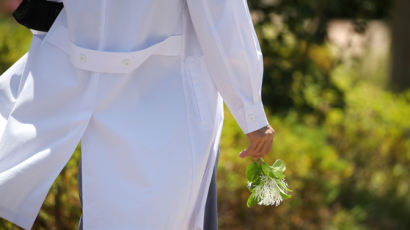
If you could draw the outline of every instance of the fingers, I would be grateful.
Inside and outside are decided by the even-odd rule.
[[[263,155],[269,154],[267,153],[271,152],[273,144],[273,138],[272,141],[269,141],[269,140],[265,142],[262,150],[260,151],[264,154]]]
[[[242,159],[248,156],[252,156],[255,160],[256,159],[263,157],[270,152],[271,152],[273,144],[273,139],[274,133],[275,131],[269,125],[266,130],[260,130],[257,132],[247,134],[249,139],[250,143],[249,147],[241,152],[239,155]]]
[[[248,148],[242,151],[239,155],[242,158],[244,158],[248,156],[253,156],[255,160],[255,156],[257,158],[263,157],[264,154],[260,151],[263,149],[264,149],[264,142],[263,142],[260,141],[255,144],[252,141]]]
[[[255,159],[261,158],[263,157],[271,151],[268,151],[268,145],[269,145],[268,141],[263,141],[259,146],[259,147],[256,152],[257,153],[253,155],[254,160]]]
[[[263,149],[264,147],[264,143],[265,141],[262,136],[260,139],[259,137],[256,141],[255,139],[256,142],[255,147],[255,151],[256,153],[260,153]]]
[[[252,141],[248,148],[242,151],[239,156],[242,158],[244,158],[248,156],[252,156],[253,155],[255,151],[254,147],[254,143],[253,145]]]
[[[257,146],[253,149],[255,149],[254,152],[250,155],[255,159],[257,159],[263,157],[264,155],[263,151],[265,143],[264,141],[260,141],[256,144]]]
[[[241,153],[240,151],[239,157],[244,158],[248,156],[247,149],[243,150]]]

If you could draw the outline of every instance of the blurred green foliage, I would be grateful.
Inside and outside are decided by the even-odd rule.
[[[390,2],[386,0],[348,0],[344,1],[326,0],[249,0],[249,5],[252,9],[256,29],[260,40],[265,62],[263,98],[270,124],[276,131],[273,150],[264,160],[270,164],[280,157],[288,167],[285,172],[288,184],[293,189],[292,196],[277,207],[260,207],[247,208],[246,201],[249,195],[245,173],[246,168],[252,160],[238,158],[239,152],[247,147],[248,141],[226,107],[217,177],[218,190],[219,225],[221,230],[315,229],[344,229],[348,230],[375,229],[410,229],[410,196],[408,196],[410,183],[410,118],[410,90],[400,94],[391,93],[381,86],[361,77],[362,67],[357,65],[345,65],[340,58],[332,55],[327,37],[327,24],[333,17],[355,19],[358,32],[366,28],[366,19],[383,18],[387,17]],[[77,188],[77,168],[81,153],[79,144],[72,158],[54,183],[40,212],[33,229],[76,229],[81,211]],[[27,50],[31,36],[29,31],[18,25],[11,19],[0,18],[0,72],[4,71]],[[20,229],[8,222],[0,221],[0,229]]]
[[[330,79],[330,72],[342,61],[337,57],[331,57],[328,49],[327,34],[328,23],[335,18],[349,18],[355,22],[355,29],[361,32],[365,31],[367,19],[384,18],[389,14],[391,0],[346,0],[342,1],[334,0],[249,0],[248,4],[252,11],[255,27],[257,31],[264,57],[265,66],[264,73],[264,83],[262,91],[263,100],[268,108],[278,113],[287,113],[290,109],[307,114],[313,114],[323,121],[325,115],[330,107],[343,108],[345,104],[343,91],[338,88]],[[323,98],[319,103],[313,98]]]
[[[29,49],[29,45],[31,40],[31,32],[23,27],[16,23],[14,19],[0,15],[0,73],[4,72],[8,68]]]
[[[265,159],[269,164],[279,157],[288,166],[285,172],[289,186],[294,190],[292,197],[277,207],[259,207],[248,209],[244,202],[249,194],[246,188],[247,181],[244,175],[246,167],[252,160],[243,160],[238,157],[239,152],[248,145],[246,140],[227,109],[221,146],[221,156],[218,170],[219,214],[221,229],[379,229],[410,229],[410,199],[408,195],[410,183],[409,167],[410,163],[410,121],[407,116],[410,112],[410,91],[403,94],[395,95],[364,81],[355,81],[355,71],[347,69],[343,66],[339,66],[331,74],[332,79],[346,94],[346,105],[344,109],[332,108],[326,113],[324,124],[317,124],[315,116],[307,116],[291,110],[286,116],[270,114],[270,124],[276,131],[273,150]]]

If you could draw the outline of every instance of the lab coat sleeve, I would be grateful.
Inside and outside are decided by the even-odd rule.
[[[263,57],[250,14],[248,5],[246,0],[187,0],[187,5],[195,32],[196,32],[204,57],[209,72],[216,87],[241,129],[246,134],[268,125],[268,123],[261,98],[261,93],[263,73]]]

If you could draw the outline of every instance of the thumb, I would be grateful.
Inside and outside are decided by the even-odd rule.
[[[247,157],[249,152],[248,149],[244,149],[246,150],[241,151],[239,155],[239,157],[243,158]]]
[[[248,147],[249,148],[247,148],[241,152],[240,151],[239,157],[244,158],[248,156],[250,156],[254,146],[253,143],[254,142],[251,142]]]

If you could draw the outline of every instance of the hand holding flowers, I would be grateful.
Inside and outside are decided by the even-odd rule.
[[[247,206],[251,207],[257,204],[262,205],[274,205],[278,206],[283,200],[291,197],[292,196],[286,193],[292,191],[286,184],[284,172],[286,168],[283,162],[279,158],[271,165],[269,165],[261,158],[272,150],[274,132],[274,129],[269,125],[252,132],[246,134],[250,142],[250,146],[239,154],[242,159],[247,156],[251,156],[255,159],[260,159],[260,161],[255,161],[249,165],[246,172],[246,176],[248,180],[248,188],[251,192],[247,202]]]

